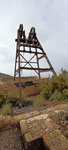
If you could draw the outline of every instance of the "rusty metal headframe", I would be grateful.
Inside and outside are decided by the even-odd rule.
[[[36,35],[35,29],[36,28],[32,27],[29,33],[29,35],[27,39],[25,35],[25,30],[23,30],[23,24],[20,24],[19,29],[17,31],[17,39],[15,41],[17,42],[16,51],[16,55],[15,66],[14,79],[15,81],[15,77],[18,73],[19,75],[19,86],[21,92],[21,80],[20,76],[21,78],[21,70],[26,70],[24,69],[29,70],[34,70],[38,75],[40,79],[40,74],[41,72],[45,72],[49,71],[53,72],[54,75],[56,75],[56,74],[47,56],[40,43]],[[49,66],[49,68],[40,68],[39,64],[39,60],[43,58],[45,58]],[[27,58],[26,60],[23,54],[25,53],[34,54],[30,60],[28,61],[27,62]],[[32,66],[31,62],[32,63],[37,63],[37,67],[36,68]],[[35,56],[36,58],[36,62],[32,62],[32,60]],[[30,48],[28,49],[30,50],[26,50],[26,47]],[[29,66],[30,67],[26,67],[27,63]],[[20,100],[21,98],[21,93],[20,91]],[[39,49],[40,51],[37,50]],[[23,66],[20,65],[22,64]],[[22,62],[21,60],[22,58]],[[25,62],[25,66],[24,64]],[[18,69],[17,67],[18,65]]]

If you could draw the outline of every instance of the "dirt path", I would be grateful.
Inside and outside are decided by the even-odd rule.
[[[19,128],[19,126],[13,126],[13,127],[4,131],[0,131],[0,150],[22,150],[23,148],[22,147],[21,136],[21,132]]]

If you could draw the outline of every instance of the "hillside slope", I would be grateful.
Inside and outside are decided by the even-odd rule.
[[[2,73],[0,73],[0,78],[10,77],[12,76]]]

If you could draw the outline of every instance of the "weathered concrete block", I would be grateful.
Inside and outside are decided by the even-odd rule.
[[[59,150],[68,150],[68,143],[67,139],[63,136],[59,130],[56,130],[50,131],[50,129],[48,133],[47,131],[42,137],[46,146],[46,143],[50,149],[51,150],[56,150],[54,149]]]
[[[22,134],[23,135],[28,129],[27,125],[25,120],[21,120],[20,122],[20,126]]]
[[[25,141],[27,142],[31,142],[32,141],[32,137],[30,132],[26,132],[28,133],[25,133]]]
[[[42,114],[40,115],[39,115],[35,117],[34,116],[34,120],[36,120],[47,119],[48,115],[49,114]]]

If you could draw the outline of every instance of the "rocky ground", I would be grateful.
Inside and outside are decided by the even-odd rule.
[[[50,116],[53,121],[60,126],[60,130],[63,135],[68,139],[68,108],[66,108],[66,109],[58,111],[57,110],[55,114],[54,112],[54,114]]]
[[[49,103],[49,105],[47,104],[43,105],[45,106],[39,107],[34,107],[32,103],[29,104],[28,102],[28,105],[22,107],[24,108],[20,109],[17,108],[13,110],[13,114],[11,115],[16,116],[20,114],[36,110],[40,111],[38,112],[45,110],[47,114],[48,112],[50,117],[56,124],[58,124],[60,126],[60,130],[63,135],[68,139],[68,107],[60,109],[61,110],[57,109],[59,110],[54,109],[56,110],[50,112],[48,111],[52,105],[52,104]],[[0,150],[23,150],[23,144],[21,138],[21,132],[19,126],[20,125],[15,125],[10,128],[0,131]],[[59,105],[56,107],[57,106],[53,107],[56,108],[58,107]],[[63,105],[62,103],[61,108]]]
[[[10,128],[6,130],[2,131],[0,131],[0,150],[23,150],[22,145],[21,136],[21,132],[19,128],[19,125],[14,125],[16,126],[13,126]]]
[[[19,109],[18,105],[17,107],[13,107],[12,110],[12,115],[14,115],[18,113],[25,113],[36,110],[40,110],[38,111],[43,110],[49,108],[52,106],[57,105],[57,103],[60,104],[58,102],[54,101],[45,101],[41,106],[39,105],[34,105],[34,101],[35,101],[38,95],[36,96],[31,96],[27,98],[27,100],[23,105],[22,109]]]

